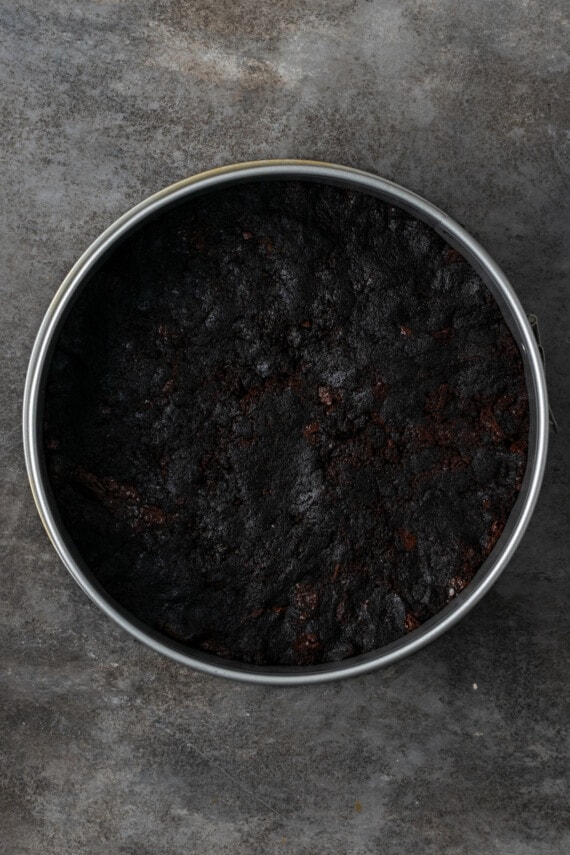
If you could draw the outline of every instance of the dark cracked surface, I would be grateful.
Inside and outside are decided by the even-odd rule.
[[[47,383],[44,419],[47,464],[64,523],[87,564],[114,598],[141,620],[192,647],[257,664],[310,664],[335,661],[379,648],[411,631],[446,605],[469,582],[498,539],[520,488],[526,461],[528,405],[520,354],[491,294],[469,265],[424,223],[370,196],[313,184],[274,182],[241,186],[193,200],[156,220],[119,246],[91,280],[63,328]]]

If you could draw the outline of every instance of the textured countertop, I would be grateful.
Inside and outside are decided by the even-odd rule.
[[[1,549],[0,817],[2,853],[161,855],[196,853],[435,853],[503,855],[560,855],[570,850],[570,814],[568,808],[568,629],[569,295],[568,18],[563,0],[483,0],[475,5],[464,0],[318,0],[314,3],[129,0],[44,1],[6,0],[1,9],[0,274],[1,292],[0,525]],[[459,220],[485,246],[508,274],[526,310],[538,313],[545,347],[551,403],[562,430],[551,438],[550,460],[537,510],[516,556],[489,595],[454,629],[415,656],[376,674],[323,686],[283,689],[242,685],[195,673],[152,653],[116,627],[86,598],[59,562],[37,516],[25,475],[20,425],[24,377],[33,339],[56,288],[75,260],[102,230],[133,204],[178,179],[214,165],[270,157],[312,157],[370,170],[418,192]]]

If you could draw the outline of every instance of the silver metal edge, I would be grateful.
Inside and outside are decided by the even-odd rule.
[[[48,308],[34,343],[27,374],[23,402],[23,437],[26,466],[33,496],[43,525],[62,562],[87,595],[122,628],[153,649],[181,663],[210,674],[258,684],[297,685],[329,681],[365,673],[394,662],[422,648],[456,624],[484,595],[495,582],[511,558],[520,542],[536,504],[545,469],[548,439],[548,406],[545,376],[538,348],[525,312],[505,275],[481,245],[460,225],[431,203],[399,185],[366,172],[334,164],[303,160],[268,160],[235,164],[199,174],[165,188],[132,208],[102,233],[82,255],[65,278]],[[408,635],[377,651],[340,662],[317,666],[248,666],[193,651],[169,640],[128,616],[90,578],[90,571],[70,554],[55,518],[42,476],[38,414],[43,376],[51,344],[59,331],[58,325],[70,301],[88,273],[111,246],[130,229],[161,208],[195,192],[207,190],[222,184],[264,179],[325,181],[371,192],[408,210],[426,221],[475,261],[502,296],[518,332],[531,400],[535,401],[535,413],[526,476],[517,505],[518,515],[505,540],[505,533],[470,585],[436,616]]]

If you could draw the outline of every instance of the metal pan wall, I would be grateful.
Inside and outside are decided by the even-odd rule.
[[[166,188],[133,208],[107,229],[78,260],[61,285],[45,315],[33,348],[26,381],[23,409],[24,446],[27,470],[37,508],[45,528],[61,560],[84,591],[107,615],[138,639],[160,653],[205,672],[244,681],[280,685],[292,685],[328,681],[364,673],[396,661],[428,644],[459,621],[482,597],[495,582],[513,555],[529,522],[538,497],[546,462],[549,420],[546,384],[540,353],[526,314],[507,279],[488,253],[461,226],[432,204],[398,185],[368,173],[341,166],[313,161],[291,160],[274,160],[238,164],[199,174]],[[521,490],[500,539],[469,585],[435,616],[404,637],[376,651],[339,662],[316,666],[251,666],[192,650],[151,629],[134,618],[108,595],[82,560],[62,525],[46,472],[42,441],[43,403],[44,386],[54,346],[73,302],[88,281],[91,273],[124,237],[143,222],[193,195],[237,183],[264,180],[300,180],[327,183],[371,194],[403,209],[429,224],[472,265],[492,292],[520,349],[529,396],[530,424],[527,468]]]

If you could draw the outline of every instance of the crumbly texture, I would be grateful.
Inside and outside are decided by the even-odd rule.
[[[420,626],[467,586],[501,534],[521,486],[527,456],[528,402],[520,353],[491,293],[464,259],[421,221],[368,195],[304,181],[240,185],[190,200],[147,224],[120,245],[93,276],[68,317],[55,351],[45,393],[45,451],[49,474],[64,525],[87,565],[114,599],[143,622],[190,647],[249,663],[304,665],[336,661],[382,647]]]

